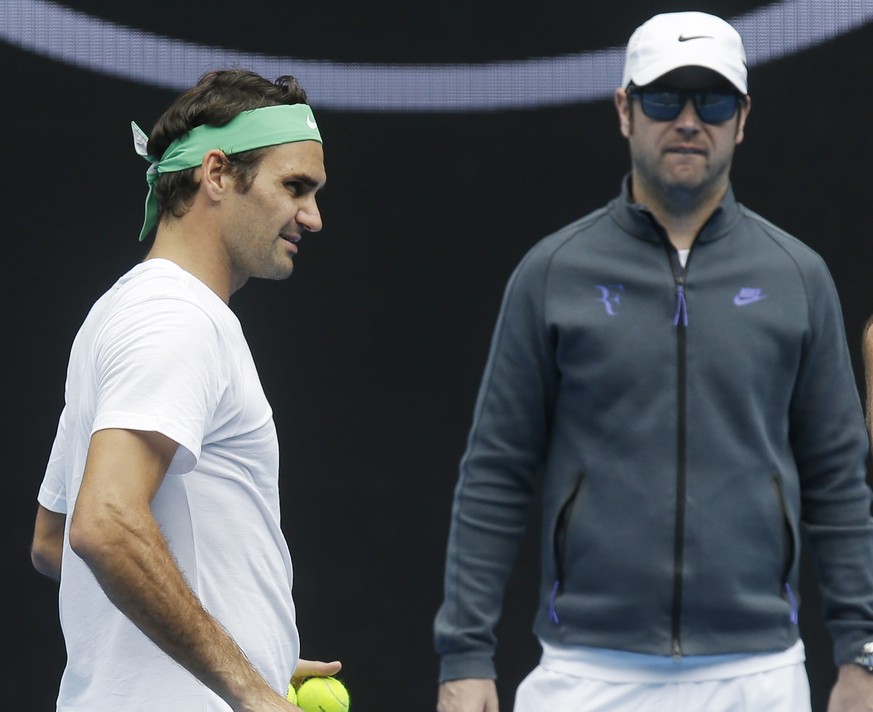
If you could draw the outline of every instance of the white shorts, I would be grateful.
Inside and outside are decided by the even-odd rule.
[[[514,712],[811,712],[810,689],[805,667],[802,662],[760,672],[722,679],[706,679],[671,682],[611,682],[568,672],[565,666],[550,667],[545,659],[523,680],[516,693]]]

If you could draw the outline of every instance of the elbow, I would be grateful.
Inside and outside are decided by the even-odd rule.
[[[31,551],[31,562],[36,571],[43,575],[58,581],[60,580],[60,553],[38,542],[34,542]]]
[[[132,524],[118,507],[104,503],[89,506],[77,506],[72,518],[69,531],[69,549],[79,557],[94,571],[101,569],[116,555],[130,533]]]
[[[77,514],[73,516],[70,526],[69,537],[69,543],[71,551],[88,563],[99,558],[103,544],[98,525],[88,517]]]

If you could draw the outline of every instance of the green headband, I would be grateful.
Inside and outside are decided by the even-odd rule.
[[[284,104],[243,111],[224,126],[199,125],[170,144],[160,159],[147,155],[148,136],[132,121],[135,151],[151,163],[145,175],[149,188],[145,203],[145,217],[139,239],[143,240],[157,223],[158,208],[154,185],[160,174],[180,171],[201,166],[204,154],[213,149],[218,149],[229,155],[255,149],[282,144],[311,140],[323,142],[309,106],[305,104]]]

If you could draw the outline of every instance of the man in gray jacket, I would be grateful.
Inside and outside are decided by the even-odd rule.
[[[628,43],[623,83],[614,96],[621,130],[630,145],[631,171],[617,200],[539,242],[518,266],[506,290],[456,491],[448,545],[444,601],[434,627],[441,662],[439,712],[497,712],[493,631],[530,502],[538,488],[543,492],[542,577],[535,631],[544,649],[541,663],[518,688],[515,712],[625,712],[673,710],[800,712],[811,709],[796,602],[802,530],[809,537],[840,675],[831,697],[831,712],[872,709],[873,685],[873,526],[864,469],[868,443],[834,284],[821,258],[807,247],[735,201],[729,178],[733,152],[742,139],[750,108],[743,40],[729,24],[711,14],[686,12],[657,15],[639,28]]]

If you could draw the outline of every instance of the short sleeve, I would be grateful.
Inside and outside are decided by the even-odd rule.
[[[66,419],[67,411],[65,407],[59,419],[58,429],[53,443],[46,471],[37,496],[38,503],[50,511],[62,514],[67,514],[67,504],[64,471],[64,456],[66,449]]]
[[[164,297],[142,301],[117,311],[102,329],[95,346],[94,358],[98,395],[92,433],[108,427],[160,432],[180,445],[167,474],[179,474],[193,470],[199,458],[202,442],[227,381],[220,353],[221,332],[213,317],[196,304],[179,298]]]

